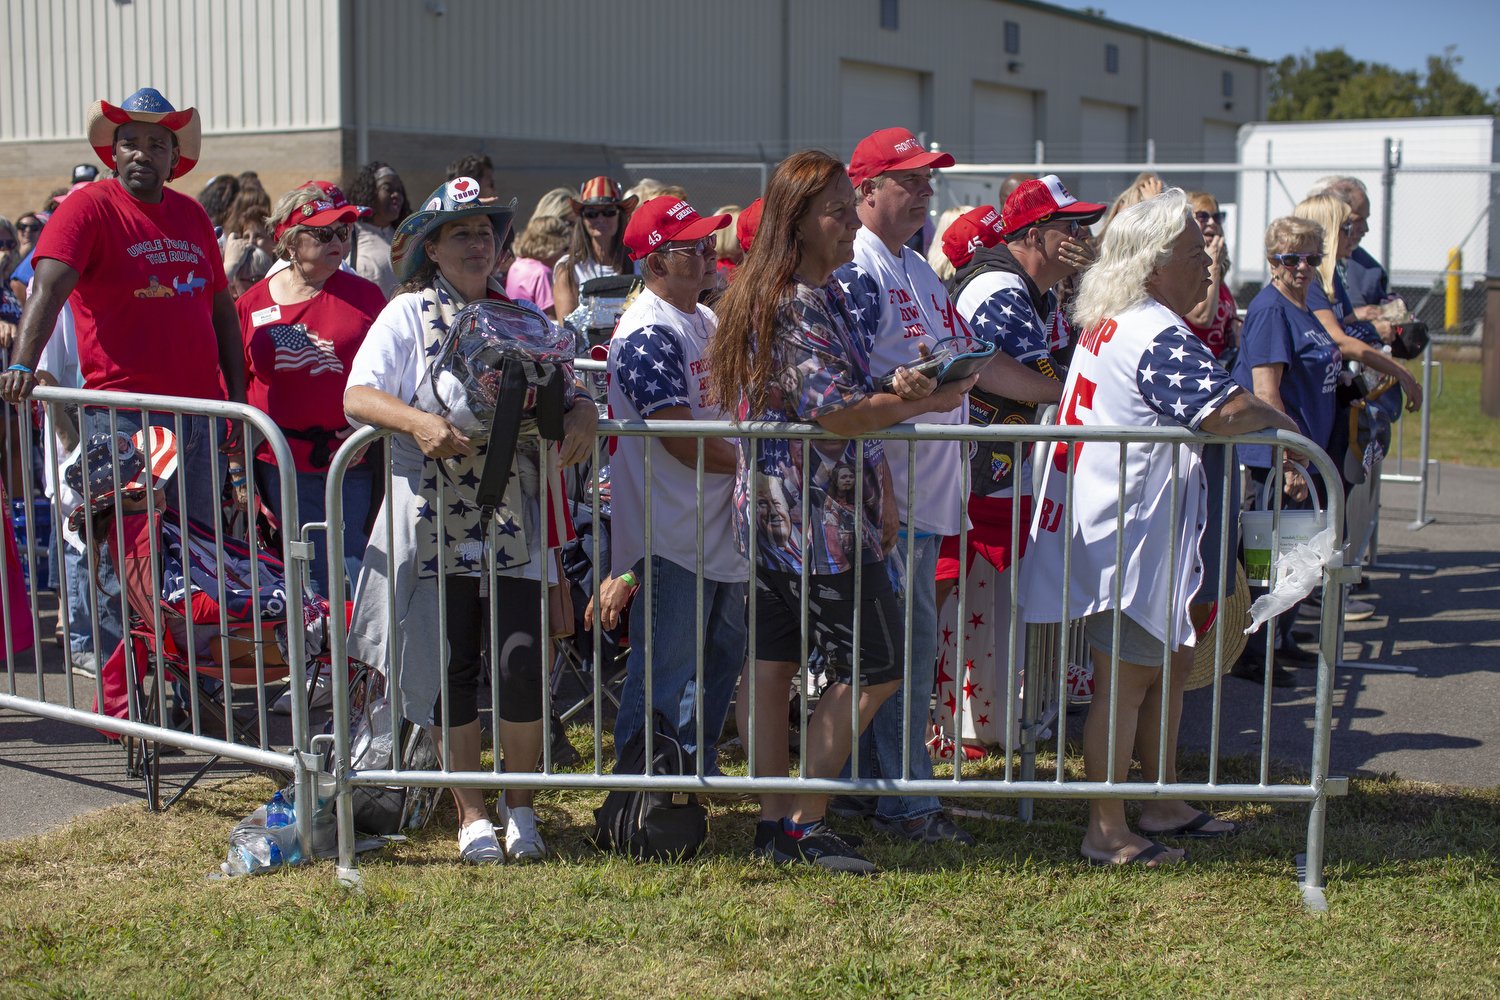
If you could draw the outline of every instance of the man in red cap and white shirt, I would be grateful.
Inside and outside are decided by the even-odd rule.
[[[998,357],[1013,359],[1011,369],[993,364],[983,371],[970,400],[970,423],[976,425],[1035,423],[1038,406],[1058,402],[1065,373],[1062,357],[1068,337],[1052,288],[1092,257],[1087,227],[1098,220],[1106,206],[1075,200],[1055,175],[1023,181],[1006,200],[1003,212],[984,205],[958,218],[944,235],[944,250],[957,270],[948,285],[959,314],[977,336],[996,344]],[[965,737],[990,744],[1003,743],[1010,623],[1010,565],[1023,547],[1030,515],[1031,484],[1025,453],[999,441],[980,443],[971,456],[968,551],[962,570],[970,574],[970,606],[944,615],[966,631],[966,647],[996,654],[977,659],[973,677],[961,670],[944,671],[950,690],[939,689],[940,707],[967,696]],[[957,584],[961,572],[957,539],[948,539],[938,566],[942,602]],[[1012,506],[1018,494],[1022,504],[1013,545]]]
[[[27,397],[36,383],[33,370],[65,302],[71,303],[75,317],[81,369],[85,388],[215,399],[244,402],[243,344],[213,225],[197,201],[164,186],[187,172],[197,163],[202,129],[196,109],[176,110],[154,89],[143,87],[117,107],[97,100],[87,115],[88,139],[100,158],[118,176],[71,193],[50,220],[34,252],[35,276],[10,368],[0,378],[0,396],[13,403]],[[187,417],[180,449],[191,509],[213,510],[211,463],[217,460],[213,420]],[[86,410],[85,418],[99,424],[86,432],[108,430],[108,413]],[[129,424],[133,414],[121,412],[120,421]],[[176,504],[176,489],[170,489],[169,503]]]
[[[698,439],[620,436],[611,457],[612,507],[612,579],[604,586],[603,624],[614,626],[623,587],[641,586],[630,615],[631,649],[614,732],[617,757],[654,712],[665,712],[686,748],[703,755],[705,773],[717,773],[716,747],[743,663],[747,642],[745,607],[748,560],[737,547],[732,509],[737,457],[733,442],[724,438],[703,438],[701,488],[697,477]],[[730,224],[730,215],[702,218],[680,197],[664,196],[647,201],[631,215],[623,240],[646,286],[620,320],[608,349],[610,416],[626,420],[726,420],[732,416],[710,401],[704,352],[717,327],[717,316],[697,298],[715,284],[715,232]],[[701,565],[702,583],[704,684],[701,692],[695,690],[697,609],[692,597]],[[648,632],[652,655],[650,712],[645,685]],[[646,547],[646,494],[649,489],[651,548]],[[698,746],[697,709],[701,699],[704,746]],[[646,448],[652,449],[649,483],[645,465]],[[697,549],[697,526],[701,517],[703,542]]]
[[[867,339],[871,371],[878,377],[918,362],[944,338],[969,334],[957,318],[940,279],[921,255],[904,244],[925,224],[932,193],[932,168],[953,165],[952,155],[927,151],[906,128],[887,128],[873,133],[858,143],[848,166],[862,228],[855,236],[854,260],[836,271],[862,334]],[[933,776],[926,741],[936,648],[935,566],[941,537],[958,533],[964,516],[962,482],[963,442],[924,442],[916,446],[914,492],[908,509],[908,444],[902,440],[884,442],[903,533],[896,545],[896,557],[906,559],[908,532],[914,533],[912,564],[906,567],[904,584],[913,587],[910,689],[897,692],[882,705],[862,738],[861,760],[870,761],[872,776],[923,780]],[[935,796],[884,796],[870,799],[838,797],[829,809],[844,816],[867,816],[882,831],[907,841],[972,843],[974,838],[947,818]],[[950,411],[923,414],[921,422],[960,424],[967,419],[962,405]],[[903,721],[910,726],[910,755],[903,754]]]

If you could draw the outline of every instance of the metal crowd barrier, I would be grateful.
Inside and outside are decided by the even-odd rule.
[[[1311,743],[1294,757],[1306,761],[1307,781],[1274,776],[1270,750],[1272,699],[1268,684],[1262,700],[1261,751],[1255,781],[1225,780],[1219,767],[1225,635],[1217,631],[1212,698],[1213,712],[1207,781],[1166,782],[1166,725],[1161,725],[1160,769],[1140,782],[1067,780],[1062,764],[1067,748],[1066,672],[1070,649],[1078,646],[1076,626],[1064,635],[1059,626],[1023,629],[1018,612],[1020,562],[1011,562],[1011,622],[1004,646],[1010,663],[1025,659],[1026,679],[1022,708],[1017,708],[1017,670],[1007,670],[1001,774],[996,779],[973,774],[960,751],[954,754],[951,776],[921,780],[910,777],[910,754],[901,777],[871,777],[854,738],[848,778],[771,775],[728,776],[707,774],[699,752],[695,774],[670,776],[611,773],[604,752],[601,668],[593,671],[593,760],[587,767],[564,772],[554,765],[550,740],[543,740],[540,771],[501,771],[498,751],[491,770],[464,771],[387,768],[357,770],[351,763],[349,712],[350,693],[345,636],[337,629],[332,637],[333,749],[338,808],[339,878],[357,882],[351,795],[356,787],[523,789],[641,789],[681,792],[859,795],[937,795],[949,797],[1173,799],[1303,802],[1310,806],[1305,853],[1300,860],[1299,876],[1308,906],[1322,908],[1324,822],[1328,797],[1343,792],[1343,781],[1328,776],[1333,665],[1336,661],[1342,585],[1351,581],[1335,546],[1335,556],[1323,574],[1322,628]],[[1270,444],[1278,468],[1287,449],[1303,453],[1328,484],[1341,481],[1333,461],[1307,439],[1280,431],[1233,437],[1198,434],[1175,428],[1066,427],[1005,425],[981,429],[965,426],[919,425],[890,428],[866,437],[885,441],[1002,440],[1023,448],[1081,442],[1096,447],[1118,447],[1122,484],[1127,443],[1148,443],[1173,449],[1172,495],[1174,506],[1181,492],[1181,451],[1193,445]],[[591,469],[600,470],[608,437],[621,436],[692,438],[697,440],[695,478],[700,497],[704,481],[704,442],[710,438],[793,439],[809,450],[815,442],[844,440],[807,425],[759,423],[652,421],[602,421],[594,443]],[[695,602],[696,744],[701,748],[717,734],[704,732],[702,693],[706,664],[703,657],[705,610],[702,602],[704,514],[700,503],[695,524],[653,525],[650,493],[645,499],[646,566],[654,553],[653,535],[661,530],[695,533],[699,597]],[[330,552],[342,551],[341,483],[348,467],[365,446],[388,433],[367,427],[353,434],[334,457],[327,481],[327,520],[326,527]],[[805,734],[811,705],[805,681],[809,662],[807,580],[805,565],[802,592],[802,649],[797,717]],[[644,644],[647,760],[651,758],[653,703],[653,651],[650,635],[633,637]],[[1049,729],[1058,766],[1051,779],[1037,776],[1036,756]],[[400,718],[400,663],[373,664],[387,676],[393,718]],[[912,590],[907,586],[904,607],[907,642],[902,680],[909,686],[911,675]],[[750,622],[747,661],[756,662],[756,592],[751,575],[746,611]],[[1330,489],[1327,504],[1328,522],[1341,539],[1343,519],[1342,490]],[[1064,510],[1064,538],[1072,538],[1074,476],[1067,474]],[[1222,572],[1208,591],[1222,609],[1231,583]],[[1115,645],[1108,665],[1114,680],[1119,673],[1120,615],[1114,615]],[[441,538],[447,485],[440,476],[434,503]],[[855,612],[854,706],[858,704],[860,620]],[[1164,541],[1164,572],[1175,573],[1176,535]],[[334,572],[329,596],[336,609],[346,598],[344,580]],[[1226,537],[1219,538],[1220,562],[1232,575],[1235,562]],[[750,762],[755,760],[756,727],[752,718],[748,733],[741,733]],[[914,449],[907,448],[907,482],[914,495],[917,488]],[[545,586],[538,612],[543,636],[551,633]],[[601,624],[596,620],[591,636],[596,668],[603,643]],[[752,669],[740,693],[756,705],[756,672]],[[438,634],[431,653],[435,662],[446,663],[446,639]],[[802,739],[794,769],[799,776],[807,771],[807,741]],[[1015,505],[1011,527],[1013,542],[1028,530]],[[961,743],[964,707],[959,699],[951,736]],[[597,491],[589,490],[586,499],[596,524],[602,515]],[[637,599],[652,601],[652,573],[645,573]],[[903,724],[903,748],[927,739]],[[759,496],[755,465],[750,463],[748,503]],[[1235,517],[1228,478],[1221,484],[1223,507]],[[491,635],[489,666],[493,692],[498,651]],[[543,683],[543,720],[552,716],[550,687]],[[956,597],[967,608],[967,574],[961,573]],[[646,448],[643,474],[650,483],[654,449]],[[600,566],[600,540],[595,531],[591,554],[595,568]],[[445,670],[440,671],[442,705],[448,705],[448,679]],[[1108,732],[1112,759],[1116,742],[1116,723],[1112,712]],[[856,477],[855,509],[862,509],[863,477]],[[442,746],[450,746],[446,708],[441,721]],[[547,477],[542,477],[540,509],[548,509]],[[910,566],[915,542],[908,534],[903,555]],[[862,548],[863,523],[856,519],[855,550]],[[1064,579],[1070,573],[1072,545],[1065,546]],[[1016,724],[1018,712],[1028,724],[1019,743]],[[1167,683],[1162,683],[1162,721],[1167,719]],[[858,711],[851,711],[851,734],[858,737]],[[392,635],[402,628],[402,621],[390,620],[385,624]],[[493,622],[504,612],[490,602],[488,613]],[[958,551],[967,552],[967,518]],[[439,606],[448,585],[439,572]],[[750,548],[754,551],[757,519],[751,520]],[[1123,526],[1126,504],[1120,503],[1117,530]],[[1272,643],[1266,643],[1266,669],[1271,667]],[[393,539],[376,537],[370,543],[391,546]],[[964,661],[963,637],[960,633],[958,663]],[[1280,521],[1281,496],[1278,490],[1274,506]],[[739,673],[742,664],[716,665]],[[1165,656],[1163,670],[1171,673],[1171,656]],[[543,670],[551,669],[550,656],[543,655]],[[498,693],[490,707],[498,719]],[[1064,619],[1069,618],[1066,592],[1063,596]],[[809,506],[803,505],[804,538]],[[1124,558],[1118,541],[1116,566]],[[909,493],[908,510],[919,502]],[[859,605],[859,583],[855,584],[855,604]]]
[[[163,497],[148,489],[137,499],[121,497],[122,472],[118,454],[112,456],[108,491],[83,480],[84,503],[98,501],[113,518],[100,535],[89,517],[81,525],[95,671],[90,683],[75,681],[69,660],[69,559],[57,559],[56,619],[65,641],[61,677],[43,668],[43,623],[53,612],[40,575],[46,551],[40,547],[35,499],[45,495],[30,458],[40,449],[49,483],[62,483],[59,450],[37,443],[29,404],[18,411],[21,486],[13,495],[27,500],[27,529],[17,552],[30,580],[27,612],[33,637],[28,670],[25,651],[15,652],[18,623],[12,615],[12,569],[4,546],[0,546],[0,616],[5,644],[5,686],[0,707],[95,729],[120,737],[128,750],[131,773],[146,778],[149,806],[160,806],[159,747],[175,747],[293,775],[298,802],[315,799],[313,777],[323,763],[310,747],[301,601],[285,601],[285,596],[302,594],[305,563],[314,551],[299,527],[296,476],[279,476],[285,605],[295,625],[281,657],[265,637],[273,623],[254,602],[249,627],[236,637],[225,606],[225,533],[218,502],[225,482],[218,443],[226,426],[238,428],[245,468],[253,470],[256,444],[267,443],[283,471],[296,468],[284,435],[264,412],[244,404],[129,393],[40,387],[33,394],[34,403],[56,415],[69,413],[86,447],[90,433],[134,432],[143,421],[172,430],[179,444],[178,472],[166,485]],[[163,561],[156,518],[167,507],[190,514],[212,532],[200,547],[214,550],[219,613],[216,624],[194,623],[192,615],[170,616],[161,603]],[[104,713],[104,666],[114,649],[101,648],[101,612],[112,609],[123,634],[127,712],[124,718]],[[150,580],[135,583],[148,589],[132,607],[129,582],[116,575],[123,561],[100,555],[125,551],[125,515],[138,513],[147,516]],[[292,693],[288,736],[278,741],[269,717],[268,676],[284,670]],[[188,437],[200,434],[207,452],[208,481],[186,472]],[[173,681],[186,698],[184,729],[173,728],[167,715],[168,687]],[[258,547],[255,476],[248,475],[247,545],[252,553]],[[302,855],[312,856],[313,810],[298,810]],[[52,503],[50,527],[60,555],[70,546],[62,536],[62,512]],[[137,684],[137,641],[150,657],[143,683]],[[222,715],[223,732],[205,732],[205,712]],[[250,591],[260,589],[259,563],[248,561]],[[254,684],[236,685],[231,668],[253,672]],[[169,670],[168,644],[181,651]],[[239,729],[251,740],[235,739]],[[4,407],[13,420],[17,408]],[[149,596],[151,609],[139,606]]]

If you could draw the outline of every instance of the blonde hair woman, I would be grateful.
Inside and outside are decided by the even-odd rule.
[[[954,275],[956,270],[945,250],[942,242],[944,234],[954,221],[967,212],[972,211],[975,206],[969,205],[961,205],[947,210],[941,214],[935,227],[927,257],[929,263],[940,279],[947,283]]]
[[[1350,207],[1334,194],[1319,194],[1306,199],[1297,206],[1294,215],[1322,226],[1322,260],[1317,270],[1317,278],[1308,287],[1307,306],[1340,350],[1345,360],[1355,362],[1396,379],[1406,397],[1406,407],[1410,412],[1421,408],[1422,387],[1405,367],[1384,352],[1380,332],[1370,324],[1355,320],[1353,308],[1344,284],[1340,263],[1351,254],[1355,244]]]

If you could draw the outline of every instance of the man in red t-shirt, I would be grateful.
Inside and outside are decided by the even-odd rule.
[[[33,291],[26,304],[12,366],[0,376],[0,396],[13,403],[27,398],[35,384],[33,370],[65,302],[71,302],[76,324],[81,369],[85,388],[215,399],[244,400],[243,348],[237,316],[229,293],[213,225],[197,202],[164,186],[196,165],[201,138],[197,109],[177,111],[155,90],[144,87],[117,107],[98,100],[88,114],[89,141],[101,159],[118,175],[76,191],[55,212],[35,250]],[[214,423],[206,418],[191,418],[184,430],[184,476],[189,488],[191,509],[202,510],[190,497],[211,490],[211,464],[215,459]],[[107,430],[108,413],[90,412],[89,416]],[[120,420],[130,423],[135,415],[122,411]]]

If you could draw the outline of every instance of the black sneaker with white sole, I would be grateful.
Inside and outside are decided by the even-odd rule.
[[[806,864],[841,873],[866,875],[876,873],[877,867],[852,847],[841,837],[820,821],[798,838],[794,838],[782,830],[776,830],[772,846],[772,859],[779,864]]]
[[[757,822],[751,853],[752,857],[769,859],[773,858],[773,847],[777,833],[783,829],[779,820],[762,820]],[[857,834],[841,833],[837,835],[850,847],[858,848],[863,845],[865,839]]]
[[[948,815],[941,811],[909,820],[896,820],[877,817],[871,821],[876,829],[892,837],[910,842],[927,844],[952,843],[962,846],[973,846],[976,842],[973,836],[954,822]]]

